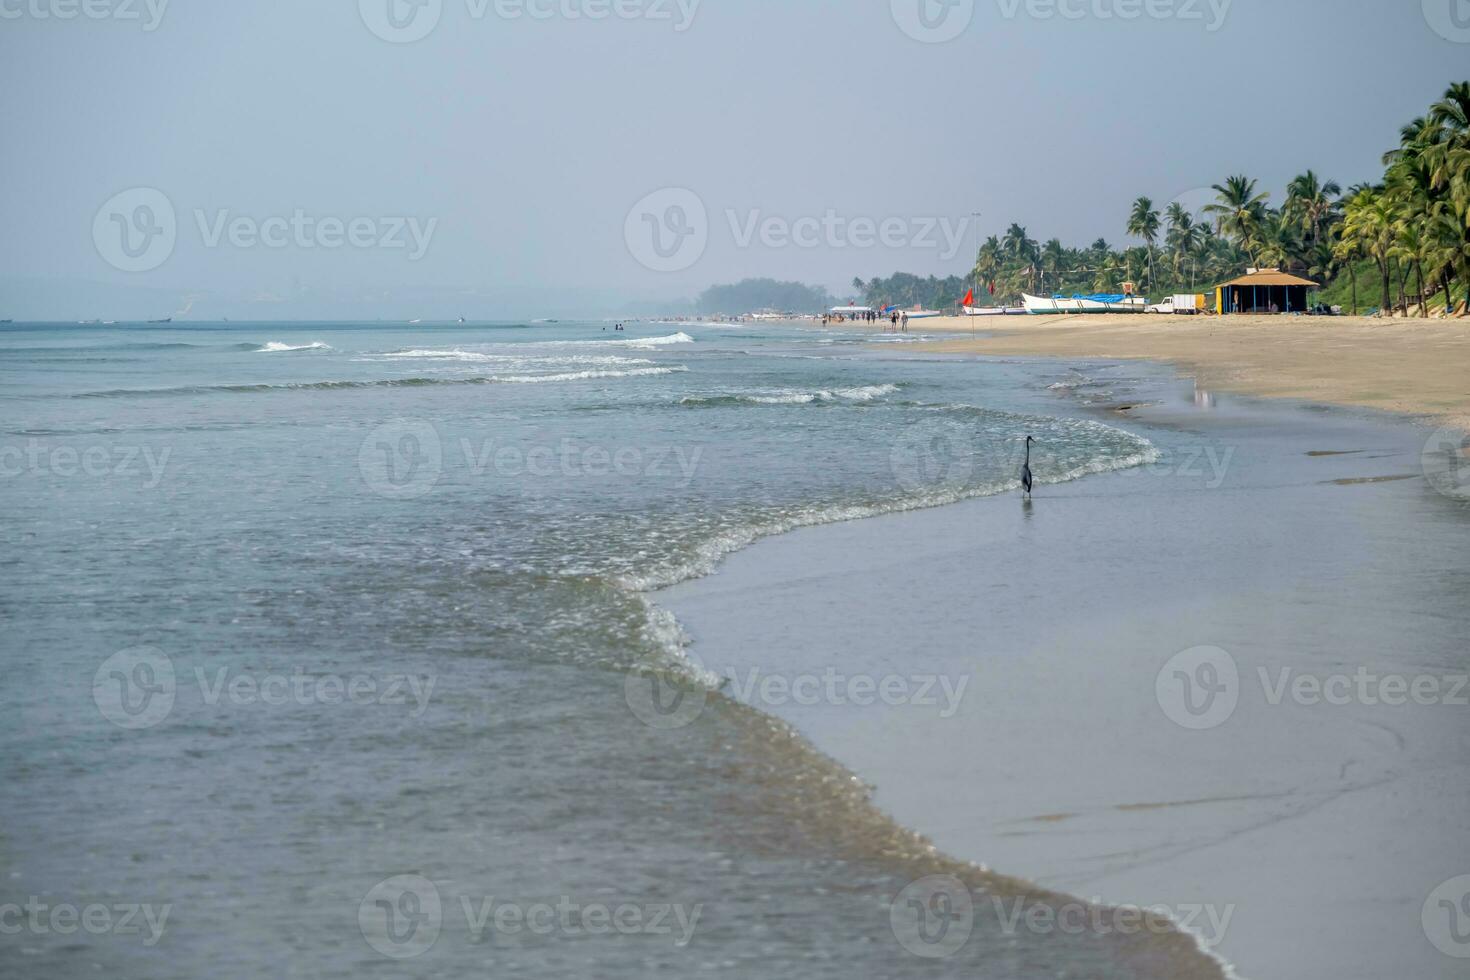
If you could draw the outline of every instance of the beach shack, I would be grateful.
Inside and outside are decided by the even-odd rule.
[[[1216,292],[1216,309],[1221,313],[1245,313],[1266,314],[1307,312],[1308,306],[1308,290],[1318,288],[1318,283],[1275,269],[1252,269],[1244,276],[1218,286]]]

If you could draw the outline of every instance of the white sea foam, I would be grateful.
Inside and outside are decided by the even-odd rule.
[[[660,376],[687,371],[685,366],[638,368],[626,370],[588,370],[555,374],[517,375],[495,376],[487,379],[494,382],[528,384],[562,382],[589,380]]]
[[[330,346],[318,341],[304,345],[289,345],[281,342],[271,341],[259,348],[256,353],[272,353],[293,352],[311,350],[332,350]]]
[[[663,337],[637,339],[631,338],[606,341],[609,346],[615,345],[638,348],[645,347],[657,347],[696,342],[694,338],[683,332]]]
[[[692,396],[682,399],[683,404],[695,405],[733,401],[761,405],[786,405],[844,401],[867,402],[901,391],[899,384],[879,384],[866,386],[806,391],[782,391],[740,394],[720,396]]]
[[[955,487],[946,486],[880,502],[829,505],[809,504],[724,531],[696,547],[688,559],[640,574],[624,576],[619,582],[629,589],[645,593],[711,574],[725,557],[763,539],[803,527],[844,522],[895,513],[926,509],[1019,490],[1019,477]],[[1098,458],[1058,473],[1043,474],[1036,482],[1042,486],[1076,481],[1084,476],[1133,468],[1157,462],[1162,453],[1146,438],[1091,420],[1059,419],[1051,422],[1081,430],[1107,430],[1110,435],[1125,437],[1136,449],[1127,455]]]
[[[416,349],[388,353],[380,356],[394,360],[421,360],[521,365],[532,366],[539,364],[552,365],[620,366],[651,365],[656,362],[641,358],[632,358],[613,355],[543,355],[519,354],[495,354],[457,349],[448,350]]]

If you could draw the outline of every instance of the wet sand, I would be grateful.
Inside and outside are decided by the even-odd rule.
[[[1170,908],[1243,978],[1458,977],[1465,967],[1432,945],[1421,916],[1433,888],[1470,870],[1470,711],[1443,685],[1436,704],[1387,704],[1355,696],[1341,704],[1273,690],[1283,677],[1326,683],[1363,672],[1375,678],[1452,678],[1468,671],[1470,505],[1436,493],[1418,470],[1425,431],[1391,419],[1293,404],[1210,398],[1176,388],[1140,418],[1113,420],[1153,439],[1165,455],[1159,466],[1041,488],[1030,507],[1013,496],[981,499],[937,510],[800,530],[734,555],[718,574],[660,595],[694,638],[692,653],[717,674],[759,669],[774,676],[927,674],[964,693],[957,703],[872,705],[757,700],[875,787],[875,803],[952,855],[1089,900]],[[1202,681],[1200,647],[1223,651],[1235,673],[1233,697],[1185,705],[1180,673]],[[1087,411],[1059,393],[1058,413]]]
[[[1210,317],[1112,315],[927,319],[910,325],[912,333],[980,333],[979,338],[947,340],[924,346],[923,350],[998,355],[1024,354],[1079,357],[1144,358],[1172,363],[1211,389],[1367,407],[1436,419],[1470,431],[1470,319],[1446,320],[1244,316]]]

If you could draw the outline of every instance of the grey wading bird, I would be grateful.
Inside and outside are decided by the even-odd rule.
[[[1021,471],[1021,483],[1026,497],[1031,498],[1033,487],[1033,474],[1030,466],[1031,450],[1031,445],[1035,441],[1033,437],[1028,436],[1026,440],[1026,458]]]

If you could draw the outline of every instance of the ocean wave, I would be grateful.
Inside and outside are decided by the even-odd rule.
[[[466,363],[488,363],[533,366],[538,364],[606,366],[652,365],[656,362],[641,358],[632,358],[614,355],[533,355],[495,354],[457,349],[449,350],[415,349],[387,353],[378,356],[392,360],[414,360],[447,361]]]
[[[498,377],[493,380],[503,383],[538,383],[620,378],[660,376],[687,371],[682,365],[673,367],[655,367],[624,370],[588,370],[558,374],[540,375],[514,375]]]
[[[591,346],[609,347],[652,348],[692,343],[696,342],[694,338],[682,332],[666,336],[647,338],[630,338],[538,341],[535,346],[544,347]]]
[[[902,386],[894,384],[878,384],[865,386],[807,391],[771,392],[708,396],[689,396],[682,399],[681,404],[693,407],[711,407],[742,404],[769,405],[785,405],[848,402],[868,402],[900,391]]]
[[[256,349],[255,352],[262,353],[273,353],[294,352],[310,350],[332,350],[330,346],[320,342],[314,342],[303,345],[289,345],[282,342],[270,341]]]
[[[330,381],[272,384],[218,385],[144,389],[119,389],[78,393],[67,397],[86,398],[157,397],[219,393],[236,394],[255,394],[276,391],[322,391],[450,385],[524,384],[642,377],[664,375],[688,371],[684,366],[629,369],[624,371],[598,371],[594,370],[557,374],[479,376],[464,378],[422,377],[368,381]]]
[[[1019,476],[955,486],[943,486],[914,492],[909,496],[877,501],[830,504],[811,504],[760,517],[717,534],[696,546],[687,558],[642,572],[620,576],[617,583],[636,592],[650,592],[712,574],[723,559],[763,539],[805,527],[845,522],[948,505],[966,500],[1013,492],[1021,488]],[[1133,451],[1111,456],[1099,456],[1059,472],[1038,474],[1037,485],[1052,485],[1072,482],[1087,476],[1128,469],[1156,462],[1163,457],[1157,447],[1144,437],[1093,420],[1055,419],[1046,421],[1070,430],[1084,430],[1122,440]]]

